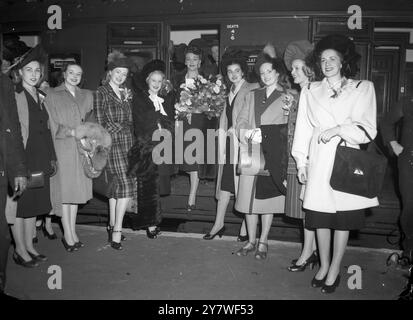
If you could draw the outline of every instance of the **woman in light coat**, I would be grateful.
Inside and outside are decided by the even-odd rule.
[[[259,67],[261,79],[265,88],[254,90],[247,94],[241,111],[237,120],[236,130],[241,144],[248,145],[247,139],[252,141],[252,150],[257,152],[261,150],[265,159],[265,169],[268,169],[269,176],[256,175],[250,172],[241,173],[239,181],[238,194],[235,206],[236,210],[246,214],[247,227],[249,239],[248,243],[238,250],[237,255],[244,256],[256,249],[255,259],[266,259],[268,248],[268,237],[274,213],[284,213],[287,158],[287,127],[288,115],[285,109],[297,100],[287,88],[287,72],[283,60],[266,56]],[[256,246],[256,236],[258,216],[262,219],[262,228],[258,246]]]
[[[224,224],[225,213],[232,193],[237,197],[238,189],[239,175],[236,174],[236,167],[238,160],[239,143],[235,133],[235,127],[237,119],[243,105],[245,97],[250,91],[259,87],[257,83],[252,84],[244,80],[247,72],[246,58],[240,53],[228,53],[223,56],[222,68],[228,79],[232,83],[225,107],[220,117],[219,123],[218,146],[218,172],[216,184],[217,212],[215,222],[210,232],[204,236],[204,240],[212,240],[217,235],[221,236],[225,229]],[[238,241],[244,241],[248,238],[246,232],[245,220],[243,220],[240,232],[239,231]]]
[[[78,204],[83,204],[90,200],[93,196],[92,191],[92,180],[85,175],[82,163],[82,159],[78,150],[77,143],[75,137],[75,128],[84,122],[86,114],[93,108],[93,97],[91,91],[79,88],[78,86],[82,78],[83,71],[80,65],[73,63],[67,63],[63,69],[63,74],[64,82],[59,86],[53,89],[50,89],[45,101],[51,116],[51,120],[56,151],[60,170],[58,174],[61,182],[62,198],[62,224],[64,232],[63,243],[67,251],[71,252],[85,246],[79,239],[75,230]]]
[[[337,145],[341,139],[345,140],[348,146],[356,148],[361,144],[370,142],[366,135],[357,125],[362,125],[373,139],[376,135],[376,101],[374,87],[370,81],[359,81],[346,78],[354,75],[357,70],[356,62],[360,56],[355,51],[354,43],[345,36],[337,35],[332,35],[324,38],[317,43],[315,53],[324,76],[322,81],[313,83],[301,91],[297,121],[292,150],[292,154],[297,163],[298,177],[301,183],[305,183],[303,206],[306,211],[306,229],[316,229],[321,265],[312,282],[312,287],[322,287],[322,292],[327,293],[333,292],[340,282],[340,266],[349,236],[349,230],[360,229],[364,223],[364,209],[378,205],[377,197],[372,199],[333,190],[330,183]],[[334,247],[332,260],[330,264],[330,243],[331,233],[330,229],[334,229]]]

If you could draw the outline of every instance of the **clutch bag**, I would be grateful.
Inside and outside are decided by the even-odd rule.
[[[31,189],[42,188],[44,187],[44,172],[42,171],[38,171],[34,172],[31,172],[31,173],[28,180],[27,188]]]

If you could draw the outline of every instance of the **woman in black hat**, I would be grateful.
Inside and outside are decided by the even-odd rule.
[[[123,219],[130,200],[136,195],[136,179],[127,174],[128,168],[128,164],[127,155],[134,142],[133,126],[131,105],[132,95],[131,90],[124,86],[129,71],[130,65],[129,59],[125,58],[119,58],[112,61],[108,64],[108,82],[102,86],[98,87],[94,97],[94,108],[98,123],[102,125],[110,134],[112,138],[112,147],[108,159],[106,169],[113,178],[110,184],[107,194],[109,201],[110,214],[108,230],[109,240],[112,248],[121,250],[122,228]]]
[[[218,171],[216,188],[217,208],[217,212],[214,224],[210,232],[203,237],[206,240],[212,240],[217,235],[221,236],[225,230],[224,221],[226,210],[232,193],[235,197],[238,193],[239,175],[236,174],[236,167],[238,160],[239,142],[235,132],[236,121],[241,110],[245,96],[251,91],[259,87],[257,83],[251,84],[245,79],[248,71],[246,61],[247,56],[241,52],[237,51],[224,54],[222,60],[222,73],[226,75],[227,80],[231,83],[226,105],[220,117],[219,124],[218,149]],[[238,237],[238,241],[246,241],[248,238],[244,218]]]
[[[49,115],[43,103],[45,97],[44,93],[39,91],[36,87],[39,84],[43,74],[43,64],[45,61],[45,54],[40,47],[34,47],[18,64],[18,71],[21,78],[21,83],[17,86],[16,95],[16,100],[29,172],[32,174],[38,173],[38,176],[43,176],[43,183],[39,183],[35,188],[28,188],[24,194],[18,199],[17,208],[17,216],[14,224],[11,228],[15,242],[15,251],[13,255],[14,261],[18,264],[27,267],[32,267],[37,266],[39,261],[46,261],[47,257],[37,252],[33,246],[33,238],[35,227],[36,216],[47,214],[51,211],[52,207],[50,192],[50,177],[54,175],[57,169],[56,160],[57,160],[50,130],[49,129]]]
[[[297,163],[298,177],[301,183],[305,184],[303,207],[306,211],[305,227],[309,229],[316,229],[321,266],[312,281],[312,287],[322,287],[322,293],[333,293],[340,281],[340,267],[347,243],[350,230],[356,230],[363,227],[365,218],[363,209],[379,205],[377,198],[368,198],[334,190],[330,185],[330,181],[337,146],[342,138],[348,147],[359,148],[359,144],[370,142],[368,138],[358,125],[362,126],[373,139],[376,135],[376,101],[373,83],[365,80],[361,81],[349,79],[357,73],[357,62],[360,57],[356,52],[354,43],[347,37],[342,35],[331,35],[322,39],[317,43],[314,51],[317,63],[325,79],[319,82],[314,82],[302,89],[292,150],[292,154]],[[333,256],[330,261],[330,251],[331,229],[335,230]]]
[[[170,194],[170,170],[172,162],[172,148],[164,150],[164,155],[166,163],[156,163],[156,150],[152,150],[161,142],[153,138],[158,134],[164,137],[169,137],[169,143],[164,141],[171,147],[172,146],[173,124],[169,113],[173,112],[172,100],[167,98],[165,95],[161,96],[165,88],[165,64],[159,60],[154,60],[145,65],[142,71],[142,75],[145,80],[144,90],[138,90],[134,96],[132,104],[132,112],[133,116],[135,133],[137,140],[129,155],[130,173],[137,175],[138,187],[138,210],[139,214],[133,220],[134,228],[141,227],[147,227],[147,236],[152,239],[156,238],[159,233],[158,225],[161,221],[160,196]]]

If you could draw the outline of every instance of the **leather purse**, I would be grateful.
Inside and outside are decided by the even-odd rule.
[[[27,187],[29,189],[43,188],[44,186],[44,172],[42,171],[37,171],[35,172],[31,172],[28,180]]]
[[[381,151],[364,128],[361,126],[357,126],[363,130],[373,146],[379,151],[379,153],[366,150],[352,148],[341,144],[346,142],[342,139],[337,147],[332,174],[330,180],[330,185],[334,190],[369,198],[373,198],[378,196],[381,190],[387,165],[387,160]]]
[[[239,157],[239,162],[237,166],[237,174],[241,175],[256,176],[270,176],[270,172],[265,169],[265,159],[263,154],[261,144],[252,144],[252,138],[250,137],[247,142],[247,144],[240,144]]]

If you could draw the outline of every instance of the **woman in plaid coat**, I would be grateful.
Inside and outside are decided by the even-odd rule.
[[[111,134],[112,142],[112,147],[109,155],[106,169],[113,177],[107,195],[109,199],[110,213],[110,217],[108,229],[110,243],[113,248],[118,250],[122,249],[121,242],[122,223],[125,212],[129,202],[136,193],[136,179],[132,176],[127,175],[128,167],[128,159],[127,155],[134,142],[133,127],[131,104],[132,95],[128,89],[122,87],[127,77],[130,65],[128,59],[124,58],[120,58],[109,63],[108,68],[108,73],[109,79],[107,83],[96,90],[94,101],[94,109],[96,113],[97,121]]]

